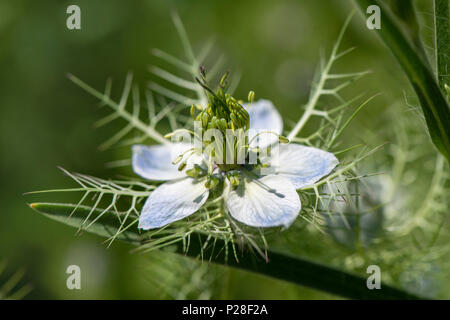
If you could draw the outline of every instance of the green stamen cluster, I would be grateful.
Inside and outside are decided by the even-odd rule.
[[[214,129],[218,130],[223,134],[223,138],[227,136],[227,130],[233,131],[242,129],[245,133],[249,128],[249,115],[242,105],[242,102],[237,100],[226,92],[228,72],[224,75],[220,81],[217,91],[215,93],[208,85],[206,79],[204,68],[200,68],[201,79],[196,78],[197,82],[204,88],[208,99],[208,103],[206,107],[198,105],[192,105],[190,111],[193,119],[201,123],[203,131]],[[221,155],[216,155],[216,149],[211,150],[209,167],[207,169],[195,164],[193,168],[186,170],[186,174],[190,177],[195,178],[201,178],[205,177],[205,187],[209,189],[214,189],[226,178],[230,183],[233,188],[237,187],[241,182],[239,169],[243,166],[237,163],[237,152],[243,148],[246,155],[249,147],[248,137],[244,134],[244,141],[236,140],[230,150],[228,150],[230,146],[225,147],[226,142],[224,139],[224,146]],[[178,170],[183,171],[186,167],[187,163],[184,159],[186,154],[192,155],[193,151],[191,148],[177,157],[172,163],[176,164],[180,163]],[[228,152],[232,152],[235,156],[234,163],[226,163]],[[248,95],[248,100],[250,104],[254,101],[255,94],[252,90]],[[219,167],[220,171],[214,174],[213,163]],[[166,135],[167,139],[180,130],[188,130],[186,129],[181,129]],[[223,162],[214,162],[216,156],[223,158]],[[286,143],[286,138],[279,136],[280,142]],[[212,141],[203,141],[204,146],[209,145]],[[261,165],[258,158],[258,165]],[[259,152],[254,149],[253,152]]]
[[[204,109],[199,106],[193,105],[191,108],[191,114],[196,121],[200,121],[202,124],[203,130],[213,129],[217,129],[225,133],[227,129],[235,130],[236,129],[242,129],[247,130],[249,127],[249,116],[247,112],[243,107],[239,101],[226,92],[228,73],[223,76],[220,82],[217,92],[215,92],[208,87],[204,73],[204,69],[201,69],[202,80],[196,79],[205,90],[207,92],[208,100],[208,106]],[[254,98],[254,92],[249,93],[249,97]],[[195,116],[196,109],[200,109],[202,110]]]
[[[217,91],[215,93],[208,85],[206,79],[204,68],[200,68],[201,79],[196,78],[197,82],[204,88],[208,98],[208,103],[206,107],[195,105],[191,106],[191,115],[194,120],[200,122],[203,130],[218,129],[223,135],[223,148],[221,148],[220,154],[217,154],[217,149],[210,149],[208,168],[203,168],[196,164],[191,168],[186,170],[186,174],[190,177],[195,178],[205,178],[205,187],[209,189],[214,189],[226,178],[234,189],[241,183],[240,175],[240,171],[244,166],[238,163],[238,152],[243,152],[246,158],[250,156],[249,151],[257,154],[261,152],[258,147],[249,150],[250,143],[261,134],[271,134],[276,135],[280,143],[288,143],[289,141],[286,137],[282,136],[275,132],[269,131],[260,132],[249,141],[246,132],[249,128],[249,115],[242,105],[242,102],[237,100],[226,92],[228,72],[224,75],[220,81]],[[187,161],[190,156],[194,154],[194,149],[190,149],[182,153],[172,162],[174,165],[179,164],[178,170],[183,171],[187,166]],[[244,136],[239,133],[229,146],[227,130],[244,130]],[[168,138],[181,131],[187,131],[195,135],[195,133],[187,129],[179,129],[165,136]],[[254,101],[255,94],[252,90],[248,95],[248,100],[250,104]],[[267,166],[257,158],[257,163],[252,167],[257,168]],[[203,147],[209,146],[213,141],[203,141]],[[218,173],[214,171],[215,164],[219,169]],[[214,143],[218,142],[214,135]],[[227,158],[230,154],[234,157]],[[270,146],[268,151],[270,154]],[[228,159],[231,163],[227,163]]]

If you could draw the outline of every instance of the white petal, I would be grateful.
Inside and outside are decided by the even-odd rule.
[[[147,200],[142,210],[139,220],[139,228],[147,230],[161,227],[170,223],[184,218],[194,213],[204,204],[208,197],[209,193],[208,189],[204,185],[205,181],[201,181],[194,179],[188,177],[180,180],[166,182],[153,191]]]
[[[250,125],[249,140],[253,138],[257,132],[268,131],[272,131],[278,134],[281,134],[283,129],[283,123],[282,119],[280,115],[271,101],[262,99],[252,103],[249,107],[245,104],[244,106],[249,114]],[[251,144],[252,147],[256,147],[258,144],[258,139],[261,141],[260,148],[272,144],[278,140],[277,136],[273,134],[262,134],[254,140]]]
[[[296,218],[301,209],[301,205],[299,197],[293,185],[286,179],[279,176],[271,175],[257,179],[259,180],[244,179],[235,190],[231,190],[227,196],[226,203],[228,209],[232,217],[241,222],[250,226],[257,227],[266,227],[283,226],[288,227]]]
[[[178,171],[179,163],[175,165],[171,162],[181,154],[192,147],[192,145],[180,143],[172,143],[170,144],[148,146],[140,145],[134,145],[132,148],[132,166],[135,173],[146,179],[159,181],[176,179],[186,177],[185,171]],[[193,166],[193,163],[197,163],[200,161],[198,156],[195,155],[190,157],[185,170]]]
[[[337,158],[331,153],[312,147],[295,144],[288,144],[286,145],[280,145],[278,156],[274,155],[272,162],[274,166],[275,173],[289,179],[296,189],[299,189],[313,184],[332,171],[338,163]]]

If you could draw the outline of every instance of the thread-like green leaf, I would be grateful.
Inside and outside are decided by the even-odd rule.
[[[70,204],[42,203],[35,203],[30,205],[31,208],[49,218],[78,229],[107,238],[114,236],[121,227],[121,223],[118,218],[117,214],[111,211],[105,211],[101,209],[96,209],[92,211],[90,207],[84,206],[78,206]],[[140,244],[141,238],[137,228],[130,228],[117,235],[116,239],[134,244]],[[96,219],[98,219],[88,227],[90,228],[83,229]],[[85,220],[89,216],[88,221]]]
[[[296,257],[272,251],[268,252],[269,262],[265,262],[260,257],[244,251],[238,262],[234,259],[227,259],[225,255],[211,255],[211,262],[230,266],[247,271],[252,272],[331,293],[344,297],[358,299],[418,299],[418,297],[407,292],[382,284],[380,289],[368,290],[365,278]],[[79,229],[90,213],[93,220],[100,214],[103,213],[101,217],[85,231],[105,237],[109,237],[115,234],[120,226],[116,213],[97,209],[91,215],[91,208],[84,206],[79,206],[67,204],[43,203],[33,203],[30,207],[47,217]],[[200,234],[196,234],[191,237],[188,253],[184,251],[182,243],[178,242],[177,253],[196,258],[200,256],[206,257],[209,249],[204,247],[207,236]],[[131,228],[118,235],[117,239],[136,245],[140,243],[143,239],[137,228]],[[224,247],[228,245],[218,238],[215,242],[215,247]],[[76,212],[69,218],[75,208]]]

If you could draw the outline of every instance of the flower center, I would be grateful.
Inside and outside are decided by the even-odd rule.
[[[249,125],[249,114],[242,105],[242,101],[239,101],[226,92],[228,85],[228,80],[229,72],[226,72],[221,79],[217,91],[213,91],[207,83],[204,68],[200,68],[201,79],[196,78],[197,82],[202,86],[206,93],[208,100],[207,106],[203,108],[194,104],[191,108],[191,114],[194,120],[200,123],[205,137],[202,142],[204,148],[209,151],[207,155],[212,159],[221,172],[226,172],[237,169],[242,165],[242,155],[246,156],[248,147],[248,139],[246,135]],[[254,98],[254,92],[249,91],[249,103],[251,104]],[[197,108],[201,111],[196,113]],[[214,148],[207,148],[212,145]]]
[[[206,108],[198,108],[202,110],[194,118],[196,106],[194,104],[191,108],[191,114],[196,121],[200,121],[202,124],[203,130],[214,129],[218,129],[225,134],[227,129],[235,130],[236,129],[241,129],[248,130],[249,126],[249,116],[247,112],[243,107],[239,101],[226,92],[228,84],[227,78],[228,80],[229,72],[225,73],[220,82],[218,90],[215,92],[208,86],[203,68],[201,68],[202,79],[195,78],[200,85],[204,88],[208,98],[208,104]],[[249,94],[249,98],[253,99],[255,94],[251,92]]]
[[[206,178],[205,186],[209,189],[213,189],[227,179],[233,187],[240,185],[242,171],[250,172],[257,167],[263,167],[264,165],[260,158],[262,150],[250,146],[253,140],[262,134],[275,134],[281,143],[288,143],[287,138],[270,131],[259,132],[250,141],[248,135],[250,124],[249,115],[242,103],[226,92],[228,81],[229,71],[221,78],[217,91],[212,90],[206,81],[205,69],[201,66],[200,71],[201,78],[195,78],[205,91],[208,101],[207,106],[192,105],[190,111],[191,116],[194,120],[197,127],[201,130],[201,135],[186,129],[181,129],[201,139],[201,154],[206,155],[208,169],[196,164],[193,168],[186,170],[186,174],[193,178]],[[200,150],[192,148],[179,155],[172,163],[179,164],[178,170],[183,171],[186,167],[188,158]],[[253,102],[255,94],[251,90],[248,95],[249,106]],[[265,150],[265,157],[270,151],[270,147]],[[165,135],[170,138],[175,132]]]

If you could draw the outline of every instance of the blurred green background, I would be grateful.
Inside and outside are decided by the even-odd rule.
[[[158,48],[178,56],[182,55],[181,45],[170,17],[172,10],[179,12],[195,49],[199,48],[211,37],[215,38],[215,54],[228,57],[224,68],[243,73],[235,96],[245,98],[249,90],[254,90],[258,98],[271,99],[286,118],[296,120],[301,113],[300,106],[307,100],[311,82],[321,51],[328,53],[345,19],[353,8],[352,1],[332,0],[294,0],[204,1],[196,0],[98,1],[44,1],[2,0],[0,4],[0,179],[2,209],[0,213],[0,259],[8,260],[8,268],[2,279],[22,267],[27,271],[22,283],[31,283],[34,290],[26,297],[32,299],[110,298],[131,299],[158,298],[296,299],[337,298],[327,294],[250,274],[158,253],[144,255],[130,254],[130,247],[117,243],[107,250],[100,238],[88,235],[76,236],[74,230],[38,215],[26,206],[26,202],[52,200],[51,195],[23,196],[25,192],[44,189],[73,187],[73,183],[58,170],[56,166],[100,177],[112,177],[121,172],[131,174],[129,169],[108,169],[104,163],[129,157],[129,150],[113,149],[101,153],[97,147],[114,132],[115,128],[94,129],[93,124],[100,114],[96,100],[69,81],[65,75],[70,72],[101,91],[108,76],[115,80],[114,94],[119,95],[127,71],[131,70],[142,87],[151,79],[147,66],[159,60],[150,54],[151,48]],[[383,94],[361,113],[346,133],[349,142],[363,142],[372,146],[393,140],[395,128],[385,118],[392,107],[407,114],[404,95],[414,102],[414,97],[402,72],[388,51],[367,27],[359,12],[353,19],[343,42],[343,48],[356,46],[357,50],[337,65],[337,71],[351,72],[369,69],[374,71],[346,92],[349,97],[359,92]],[[326,246],[336,246],[343,257],[353,255],[352,249],[340,247],[330,235],[317,234],[309,240],[323,242],[322,248],[303,239],[297,243],[297,253],[312,257]],[[66,267],[72,264],[80,265],[82,272],[82,290],[69,291],[66,287]],[[67,30],[66,25],[66,7],[75,3],[81,7],[81,30]],[[377,163],[390,163],[392,157],[384,148],[368,167],[377,167]],[[435,154],[428,138],[417,141],[430,154]],[[430,13],[429,1],[419,1],[421,12]],[[415,164],[419,167],[430,165],[421,157]],[[427,175],[421,190],[427,190]],[[424,30],[424,40],[431,34]]]

